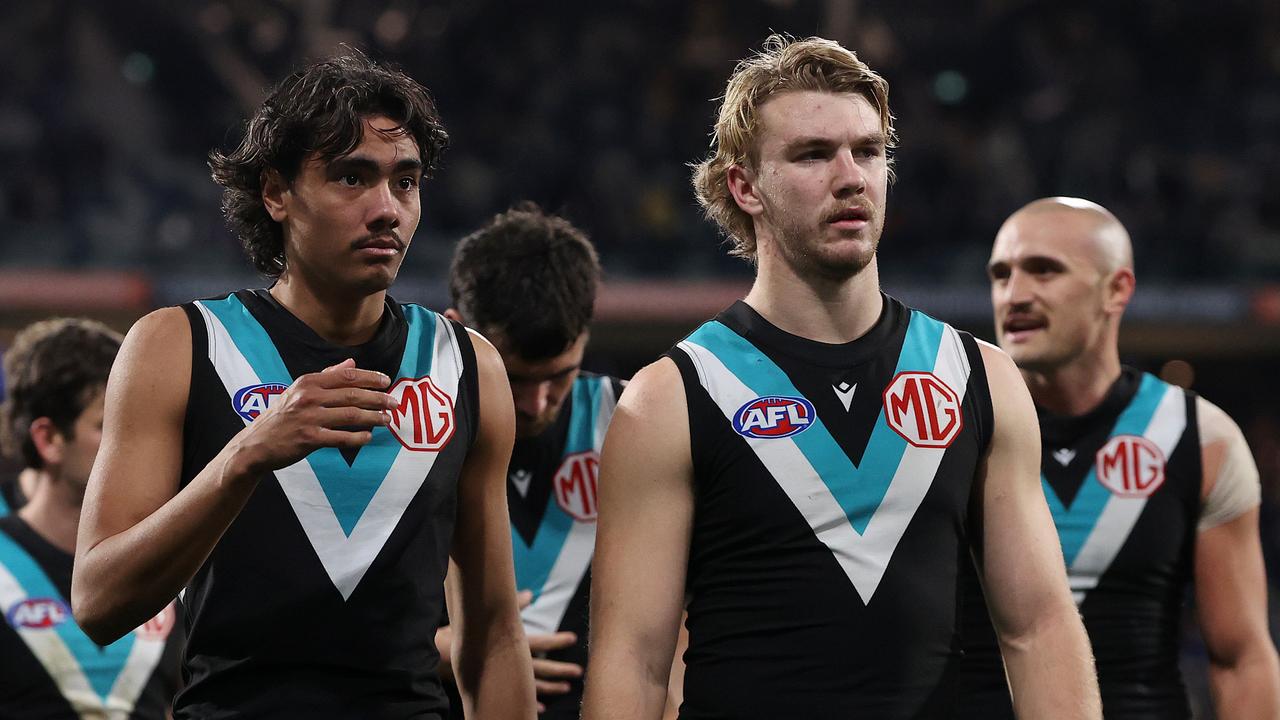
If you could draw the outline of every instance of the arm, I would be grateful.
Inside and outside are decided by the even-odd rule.
[[[543,695],[563,695],[571,690],[568,679],[581,677],[583,673],[582,666],[572,663],[551,660],[538,656],[574,645],[578,641],[575,633],[566,631],[546,634],[527,634],[526,638],[532,657],[535,690],[540,699]],[[453,635],[451,626],[445,625],[436,630],[435,641],[440,657],[437,671],[443,681],[456,684],[452,667],[452,649]],[[532,592],[527,590],[517,592],[517,606],[521,611],[532,602]],[[546,708],[539,699],[537,712],[542,713]]]
[[[993,347],[980,343],[992,398],[995,428],[978,479],[982,497],[984,565],[983,584],[1007,668],[1016,713],[1019,718],[1102,718],[1099,693],[1088,640],[1068,588],[1063,556],[1040,482],[1038,420],[1023,380],[1007,355]]]
[[[641,371],[625,390],[611,421],[602,456],[598,525],[591,594],[590,668],[584,698],[583,720],[657,720],[662,717],[683,602],[693,510],[692,467],[686,405],[679,372],[673,362],[665,358]]]
[[[681,618],[675,652],[672,662],[666,701],[666,705],[663,715],[663,720],[678,720],[679,708],[683,701],[683,684],[685,671],[684,660],[684,654],[688,647],[688,632],[684,620],[685,614]]]
[[[452,665],[467,718],[535,718],[533,674],[528,647],[518,613],[505,486],[507,469],[514,440],[514,405],[501,359],[495,349],[479,335],[472,333],[478,369],[480,426],[474,443],[467,455],[458,484],[457,520],[451,551],[452,560],[446,582],[452,632]]]
[[[370,427],[386,423],[381,411],[393,405],[387,394],[359,388],[385,388],[390,381],[380,373],[355,369],[350,361],[300,379],[251,425],[237,435],[189,484],[179,490],[183,432],[192,359],[190,326],[182,309],[166,308],[144,317],[131,329],[114,364],[107,386],[103,440],[87,487],[78,536],[72,588],[72,603],[76,621],[95,642],[107,644],[151,618],[176,596],[203,563],[265,473],[292,463],[320,446],[359,446],[369,441],[370,432],[331,429],[346,426]]]
[[[1196,539],[1194,567],[1197,614],[1210,659],[1209,676],[1218,717],[1224,720],[1280,717],[1280,662],[1270,636],[1267,619],[1266,584],[1258,526],[1258,473],[1240,430],[1224,412],[1200,398],[1197,402],[1202,455],[1203,493],[1207,505],[1232,517],[1210,527],[1201,526]]]

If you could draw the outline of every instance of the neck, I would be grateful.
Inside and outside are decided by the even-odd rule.
[[[756,280],[744,301],[769,322],[790,334],[821,342],[836,344],[852,341],[867,333],[880,317],[883,307],[879,286],[877,263],[875,257],[857,274],[849,278],[802,277],[779,257],[761,257]]]
[[[287,310],[307,325],[322,338],[337,345],[352,346],[367,342],[373,338],[379,325],[384,306],[385,290],[353,297],[337,292],[322,292],[286,272],[269,291],[273,297]]]
[[[1117,349],[1112,345],[1108,352],[1084,355],[1067,364],[1047,370],[1024,370],[1023,374],[1035,404],[1056,415],[1076,418],[1096,408],[1105,398],[1109,390],[1122,373]]]
[[[83,491],[78,492],[46,469],[36,471],[35,490],[27,503],[18,512],[19,517],[32,527],[43,538],[63,551],[74,554],[83,497]]]

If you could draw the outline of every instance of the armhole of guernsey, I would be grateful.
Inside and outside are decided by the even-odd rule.
[[[468,448],[473,447],[479,431],[481,419],[478,366],[474,345],[467,329],[457,321],[445,320],[452,325],[462,361],[461,391],[464,395],[470,418],[469,427]]]
[[[980,348],[972,335],[966,332],[957,331],[969,360],[970,365],[973,369],[969,377],[970,389],[969,396],[974,404],[974,417],[977,425],[976,430],[980,456],[985,456],[993,433],[994,425],[994,412],[989,385]]]
[[[703,475],[698,470],[702,467],[705,454],[701,441],[704,435],[693,432],[695,425],[695,405],[705,396],[710,399],[701,383],[699,370],[696,366],[694,357],[685,349],[678,345],[666,354],[675,364],[679,372],[685,397],[686,411],[685,415],[686,431],[689,435],[691,461],[694,469],[693,478],[695,495],[699,489],[697,479]]]

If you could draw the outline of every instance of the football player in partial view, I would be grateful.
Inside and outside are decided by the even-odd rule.
[[[532,670],[516,604],[504,485],[514,429],[511,397],[500,357],[490,344],[431,310],[387,296],[421,217],[420,186],[446,146],[447,136],[425,87],[351,49],[296,72],[275,88],[253,117],[237,150],[210,156],[214,179],[224,187],[224,210],[258,270],[275,281],[269,290],[244,290],[151,313],[130,330],[107,385],[103,446],[89,483],[72,587],[74,612],[91,636],[105,643],[147,618],[185,588],[184,602],[193,620],[175,717],[366,718],[445,718],[448,704],[437,675],[434,637],[442,616],[447,568],[456,645],[452,660],[469,717],[530,720],[535,716]]]
[[[104,389],[122,337],[101,323],[80,319],[54,319],[35,323],[19,332],[4,357],[6,396],[0,408],[0,445],[8,455],[22,461],[31,478],[27,503],[0,521],[0,675],[0,718],[118,718],[122,720],[164,720],[179,684],[179,667],[184,635],[178,604],[171,599],[152,617],[105,647],[90,639],[76,623],[69,608],[73,560],[85,488],[102,437]]]
[[[1192,717],[1179,667],[1178,639],[1183,596],[1188,582],[1194,586],[1198,619],[1207,648],[1216,714],[1221,719],[1280,717],[1280,664],[1268,630],[1265,578],[1258,530],[1259,476],[1243,436],[1231,417],[1202,397],[1120,364],[1118,346],[1120,320],[1136,288],[1129,234],[1113,214],[1097,204],[1077,198],[1038,199],[1014,213],[997,233],[988,266],[998,341],[1020,369],[1036,405],[1042,436],[1041,476],[1067,566],[1070,584],[1094,648],[1104,713],[1108,720],[1178,720]],[[1012,716],[1005,673],[975,586],[965,631],[966,657],[961,705],[964,717],[986,720]]]

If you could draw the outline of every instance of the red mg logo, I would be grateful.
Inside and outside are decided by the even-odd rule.
[[[597,483],[599,468],[599,456],[594,450],[570,455],[566,457],[553,479],[553,486],[557,502],[564,511],[579,521],[592,522],[596,521],[598,504],[597,495]]]
[[[921,447],[944,448],[950,445],[963,427],[962,412],[957,394],[933,374],[928,372],[902,372],[896,376],[883,393],[883,406],[887,422],[896,432],[914,446]]]
[[[388,427],[397,440],[407,449],[417,451],[440,451],[452,438],[455,428],[454,405],[452,397],[434,385],[429,375],[416,379],[402,378],[396,381],[388,391],[400,404],[390,411],[391,421]]]
[[[1111,438],[1096,455],[1096,475],[1099,482],[1114,494],[1121,497],[1144,498],[1155,492],[1165,481],[1165,458],[1161,449],[1145,437],[1134,435],[1118,435]]]
[[[176,622],[176,609],[172,602],[153,618],[137,628],[135,632],[140,638],[161,641],[167,638]]]

